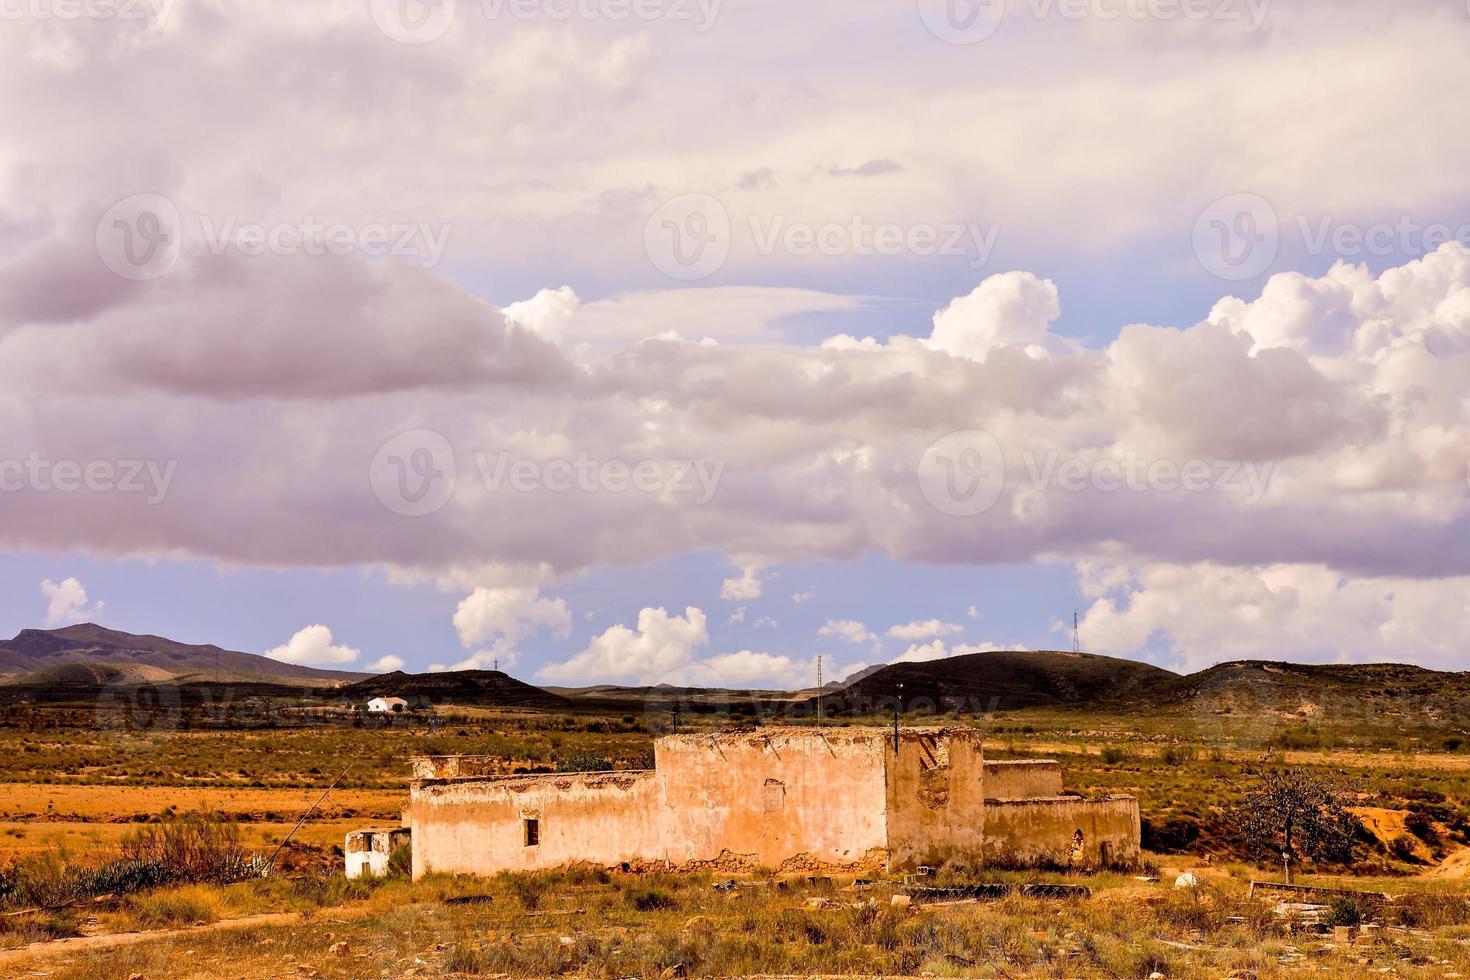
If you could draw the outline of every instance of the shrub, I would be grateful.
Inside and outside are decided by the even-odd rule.
[[[504,873],[502,877],[507,888],[515,896],[526,911],[535,911],[540,907],[541,901],[550,884],[544,877],[533,874]]]
[[[387,870],[387,876],[391,878],[408,878],[412,876],[412,845],[404,844],[394,848],[390,855]]]
[[[677,901],[671,894],[655,888],[639,887],[628,890],[627,897],[629,902],[636,910],[645,912],[676,907]]]
[[[124,862],[161,865],[181,881],[226,883],[243,879],[249,873],[241,842],[239,825],[216,813],[200,813],[182,815],[166,814],[161,822],[141,828],[124,839],[121,849]]]
[[[1335,900],[1331,905],[1328,911],[1322,918],[1322,923],[1327,926],[1356,926],[1362,923],[1365,917],[1364,912],[1355,899],[1344,896]]]
[[[86,889],[91,895],[114,894],[121,895],[160,887],[178,881],[178,876],[172,869],[157,861],[124,859],[104,865],[84,874]]]
[[[1388,850],[1391,855],[1400,860],[1411,863],[1417,863],[1419,858],[1416,852],[1414,838],[1407,834],[1396,836],[1390,843]]]
[[[1405,819],[1405,828],[1416,837],[1428,843],[1433,843],[1439,838],[1428,814],[1416,811],[1409,814]]]
[[[1160,757],[1163,764],[1170,766],[1178,766],[1187,764],[1195,761],[1196,752],[1193,747],[1177,744],[1170,744],[1162,750]]]
[[[1107,746],[1102,749],[1101,754],[1102,761],[1108,765],[1116,765],[1127,759],[1127,753],[1121,747],[1113,746]]]

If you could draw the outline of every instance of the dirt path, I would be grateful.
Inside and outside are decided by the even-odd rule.
[[[78,937],[39,942],[12,949],[0,951],[0,965],[33,957],[60,955],[126,946],[144,942],[182,938],[209,932],[250,928],[260,926],[288,925],[303,922],[306,917],[301,913],[262,913],[183,929],[159,930]]]
[[[296,925],[312,919],[320,920],[329,915],[334,920],[361,918],[372,913],[367,905],[338,906],[313,913],[284,912],[259,914],[223,920],[188,928],[87,936],[39,942],[7,950],[0,950],[0,973],[7,965],[26,960],[64,955],[70,953],[85,953],[148,942],[183,939],[208,933],[262,927]]]

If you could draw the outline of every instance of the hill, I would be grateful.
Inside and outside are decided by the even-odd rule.
[[[11,675],[2,682],[12,685],[104,686],[168,682],[183,683],[208,681],[278,683],[300,686],[330,686],[368,676],[360,673],[326,670],[289,664],[258,655],[226,650],[217,646],[185,644],[154,635],[133,635],[87,623],[53,630],[25,629],[9,641],[0,641],[0,671]]]
[[[1116,704],[1139,697],[1177,679],[1178,675],[1148,664],[1098,655],[1040,651],[997,651],[969,654],[926,662],[893,664],[857,675],[839,691],[823,696],[826,710],[870,710],[872,706],[885,701],[891,703],[900,683],[905,706],[928,702],[936,706],[960,705],[964,710],[978,712],[1048,706]]]
[[[1254,714],[1267,713],[1315,718],[1350,715],[1389,717],[1393,714],[1464,717],[1466,704],[1470,704],[1470,673],[1436,671],[1407,664],[1346,664],[1312,665],[1264,661],[1240,661],[1222,664],[1182,677],[1176,676],[1133,698],[1137,704],[1167,710],[1205,711],[1218,714]]]
[[[174,682],[176,676],[164,669],[140,664],[114,664],[90,662],[68,662],[0,679],[0,685],[43,687],[99,687],[149,685]]]
[[[355,702],[362,702],[378,697],[400,697],[410,702],[451,703],[459,705],[484,705],[545,708],[565,708],[571,703],[565,698],[517,680],[500,671],[471,670],[420,674],[413,674],[397,671],[363,680],[343,687],[336,693]]]

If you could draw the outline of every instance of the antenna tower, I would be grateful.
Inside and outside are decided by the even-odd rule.
[[[820,728],[823,720],[823,696],[824,692],[822,670],[822,656],[818,655],[816,660],[817,676],[817,723]]]

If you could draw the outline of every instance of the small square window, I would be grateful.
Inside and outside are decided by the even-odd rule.
[[[539,819],[533,818],[527,818],[523,820],[524,828],[524,842],[527,847],[535,846],[539,845],[540,832],[539,825]]]

